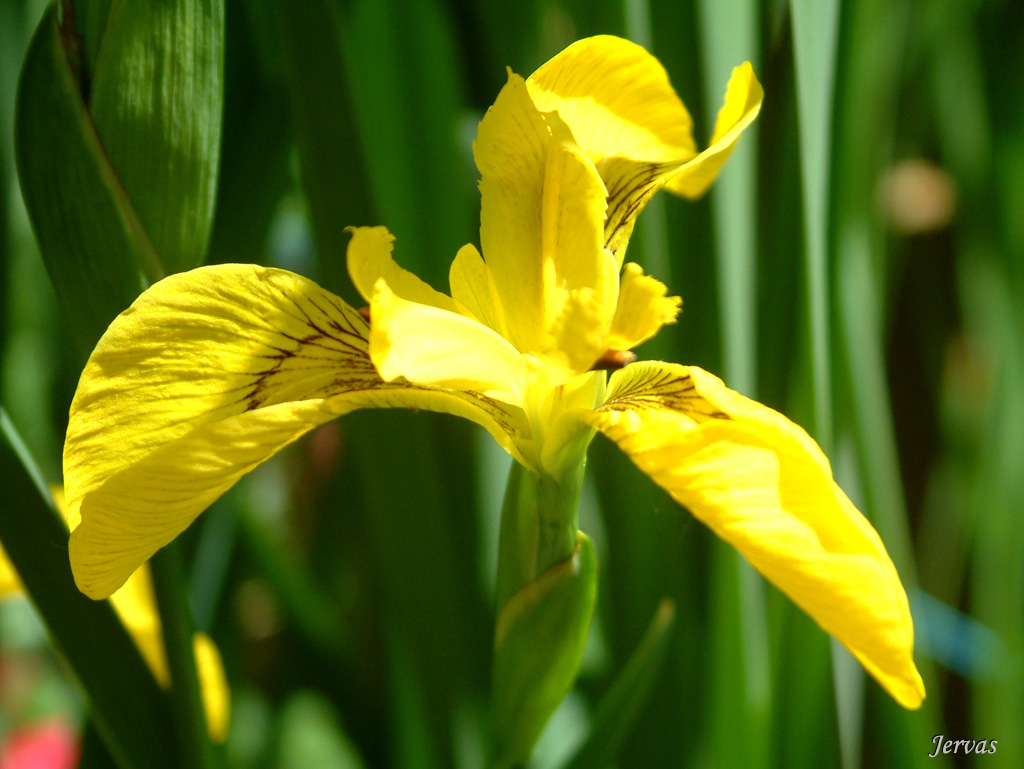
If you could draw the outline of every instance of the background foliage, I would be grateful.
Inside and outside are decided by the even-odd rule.
[[[975,757],[929,756],[933,737],[998,740],[998,756],[977,757],[978,765],[1024,766],[1024,453],[1024,90],[1024,6],[1011,0],[704,0],[487,2],[483,0],[225,0],[221,162],[207,261],[272,263],[314,278],[352,302],[356,297],[344,271],[345,226],[384,223],[396,234],[402,263],[441,289],[457,247],[477,238],[479,203],[469,142],[510,67],[525,76],[572,40],[595,33],[621,34],[647,46],[664,64],[706,140],[731,67],[750,58],[766,89],[764,109],[711,195],[698,203],[657,199],[642,215],[629,254],[685,298],[682,318],[639,351],[641,356],[697,364],[809,427],[833,460],[838,480],[879,529],[909,590],[928,698],[918,713],[903,712],[811,623],[599,438],[593,445],[581,525],[595,540],[601,573],[599,609],[579,683],[549,725],[534,758],[535,766],[687,767],[968,766]],[[233,686],[235,717],[225,756],[228,767],[477,767],[484,753],[497,521],[510,460],[476,427],[438,415],[373,411],[327,425],[240,483],[186,534],[189,591],[196,623],[220,644]],[[22,203],[13,150],[15,87],[28,42],[46,7],[37,0],[0,3],[0,400],[48,483],[57,483],[68,404],[84,360],[74,308],[56,301]],[[46,638],[26,601],[0,605],[0,731],[9,736],[44,718],[61,718],[86,730],[84,765],[106,765],[79,701],[46,652]],[[613,684],[639,643],[649,664],[628,692]],[[7,495],[7,515],[35,508]],[[83,18],[108,4],[75,2]]]

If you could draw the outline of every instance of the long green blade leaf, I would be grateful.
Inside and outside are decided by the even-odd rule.
[[[25,59],[18,88],[15,128],[16,159],[22,192],[46,267],[73,335],[83,354],[90,351],[110,321],[134,300],[141,289],[140,265],[156,265],[156,256],[115,171],[110,164],[86,108],[57,23],[55,8],[51,6],[40,22]]]
[[[0,507],[0,540],[40,613],[58,654],[65,660],[87,697],[93,718],[110,751],[123,769],[173,769],[180,766],[166,699],[109,603],[91,601],[75,588],[66,549],[67,532],[41,483],[41,478],[5,411],[0,408],[0,477],[5,478],[5,504]]]
[[[832,120],[840,4],[837,0],[793,0],[791,6],[800,144],[805,252],[805,286],[810,345],[810,395],[814,405],[809,429],[827,455],[833,455],[830,331],[831,323],[830,298],[829,223],[829,189],[831,174]],[[860,689],[847,683],[857,680],[855,675],[845,674],[851,663],[845,655],[833,653],[840,739],[845,766],[854,766],[857,760],[862,699]]]
[[[769,757],[771,686],[764,582],[748,563],[731,548],[717,542],[713,548],[713,635],[719,639],[712,652],[713,674],[711,694],[712,728],[712,753],[720,765],[768,766]],[[757,216],[757,125],[735,149],[711,193],[711,209],[714,222],[714,241],[720,305],[723,375],[729,386],[751,397],[757,396]],[[757,24],[759,4],[753,0],[705,1],[698,4],[704,41],[703,62],[707,123],[721,105],[722,90],[733,68],[745,60],[758,60]],[[743,741],[734,739],[738,728],[748,736]]]
[[[598,705],[593,719],[589,738],[564,769],[596,769],[613,763],[632,727],[647,701],[661,671],[675,619],[675,603],[667,598],[662,600],[643,638],[628,662]]]
[[[805,236],[805,280],[811,343],[812,398],[814,403],[813,420],[810,430],[827,454],[831,454],[830,340],[828,240],[832,116],[839,5],[838,0],[794,0],[791,5],[801,154],[801,174],[803,185],[803,213]]]
[[[173,273],[198,266],[204,259],[212,223],[219,161],[223,95],[222,73],[224,10],[221,0],[163,0],[142,4],[125,0],[113,0],[101,41],[86,41],[87,45],[100,45],[93,74],[90,97],[91,112],[104,148],[166,270]]]

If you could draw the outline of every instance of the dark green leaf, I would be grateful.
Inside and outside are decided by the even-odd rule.
[[[565,769],[598,769],[614,762],[630,730],[647,702],[651,691],[659,679],[675,617],[675,603],[666,597],[661,603],[644,636],[627,664],[599,703],[592,721],[590,736]]]
[[[48,629],[54,648],[66,662],[85,693],[95,722],[110,752],[123,769],[173,769],[180,766],[166,699],[108,601],[95,602],[85,597],[74,584],[66,549],[68,533],[5,411],[0,408],[0,476],[6,480],[5,504],[0,507],[0,539]]]
[[[27,54],[19,83],[15,132],[17,166],[23,195],[48,271],[63,310],[83,354],[91,350],[111,320],[135,299],[142,287],[140,272],[142,264],[152,271],[157,263],[156,256],[108,159],[87,113],[51,6],[40,22]]]
[[[223,94],[223,5],[221,0],[161,0],[144,4],[121,0],[112,1],[91,81],[90,111],[107,154],[167,272],[175,272],[199,266],[204,259],[212,223],[219,159]]]
[[[321,0],[298,3],[287,0],[274,0],[273,5],[280,26],[301,170],[301,179],[309,204],[319,254],[325,268],[325,285],[339,291],[343,274],[348,237],[344,231],[347,226],[377,224],[368,194],[370,186],[365,169],[350,95],[348,75],[342,53],[342,18],[337,3]]]

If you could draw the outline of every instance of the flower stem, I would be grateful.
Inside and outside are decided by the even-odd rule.
[[[160,616],[164,646],[171,679],[171,706],[184,765],[198,769],[218,769],[219,762],[209,738],[193,649],[193,623],[185,592],[184,573],[178,542],[172,542],[157,553],[151,560],[152,579]]]
[[[553,565],[569,557],[577,545],[578,511],[585,465],[582,459],[557,477],[542,472],[537,474],[517,463],[513,463],[503,504],[499,540],[496,606],[499,612],[512,596]]]

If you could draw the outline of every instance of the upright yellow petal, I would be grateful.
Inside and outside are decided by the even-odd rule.
[[[530,441],[526,418],[480,393],[442,391],[383,381],[368,357],[367,324],[360,314],[310,281],[289,272],[250,265],[219,265],[174,275],[154,285],[112,323],[86,365],[73,401],[63,455],[68,521],[81,520],[69,540],[72,566],[79,589],[95,599],[112,594],[137,567],[189,525],[194,518],[250,470],[316,426],[343,413],[362,407],[416,407],[456,414],[484,425],[504,448],[522,461]]]
[[[565,367],[567,376],[588,371],[607,349],[607,336],[611,318],[602,296],[591,288],[582,288],[569,292],[563,304],[561,313],[554,321],[551,327],[551,348],[545,356],[556,365]],[[557,386],[558,382],[553,380],[552,385]]]
[[[530,95],[540,111],[556,111],[569,126],[579,146],[596,163],[613,155],[652,161],[682,161],[696,155],[690,115],[672,87],[663,66],[641,46],[618,37],[603,35],[581,40],[569,46],[537,70],[526,82]]]
[[[633,365],[611,376],[606,403],[583,418],[618,444],[642,470],[723,539],[737,548],[759,571],[848,648],[885,689],[904,707],[918,708],[924,696],[924,687],[913,661],[913,627],[906,596],[895,569],[876,532],[834,482],[828,462],[812,438],[779,413],[726,389],[719,379],[697,368],[653,362]]]
[[[606,203],[606,189],[596,169],[582,154],[564,125],[552,115],[546,118],[552,126],[553,142],[548,151],[541,214],[541,254],[545,303],[544,323],[547,330],[563,313],[563,307],[570,294],[581,289],[594,290],[599,298],[603,297],[604,261],[603,234]],[[614,308],[606,307],[609,322]]]
[[[481,121],[473,148],[476,164],[481,174],[481,246],[505,315],[508,339],[520,350],[536,349],[543,337],[544,307],[540,249],[541,204],[550,131],[543,117],[529,99],[522,78],[509,72],[508,82]]]
[[[735,69],[728,87],[724,106],[720,112],[710,147],[698,156],[692,136],[692,119],[673,89],[661,64],[641,46],[613,36],[599,36],[575,42],[529,77],[526,85],[538,110],[554,110],[569,127],[581,149],[596,166],[608,190],[605,243],[621,264],[637,216],[652,196],[663,187],[691,198],[701,195],[712,182],[744,128],[756,117],[763,93],[748,62]]]
[[[522,78],[510,72],[509,80],[481,122],[473,151],[481,177],[481,245],[503,313],[507,338],[522,352],[536,352],[547,347],[549,326],[560,316],[569,291],[586,286],[599,290],[603,275],[603,224],[606,190],[593,165],[580,153],[567,126],[555,115],[544,115],[533,105]]]

